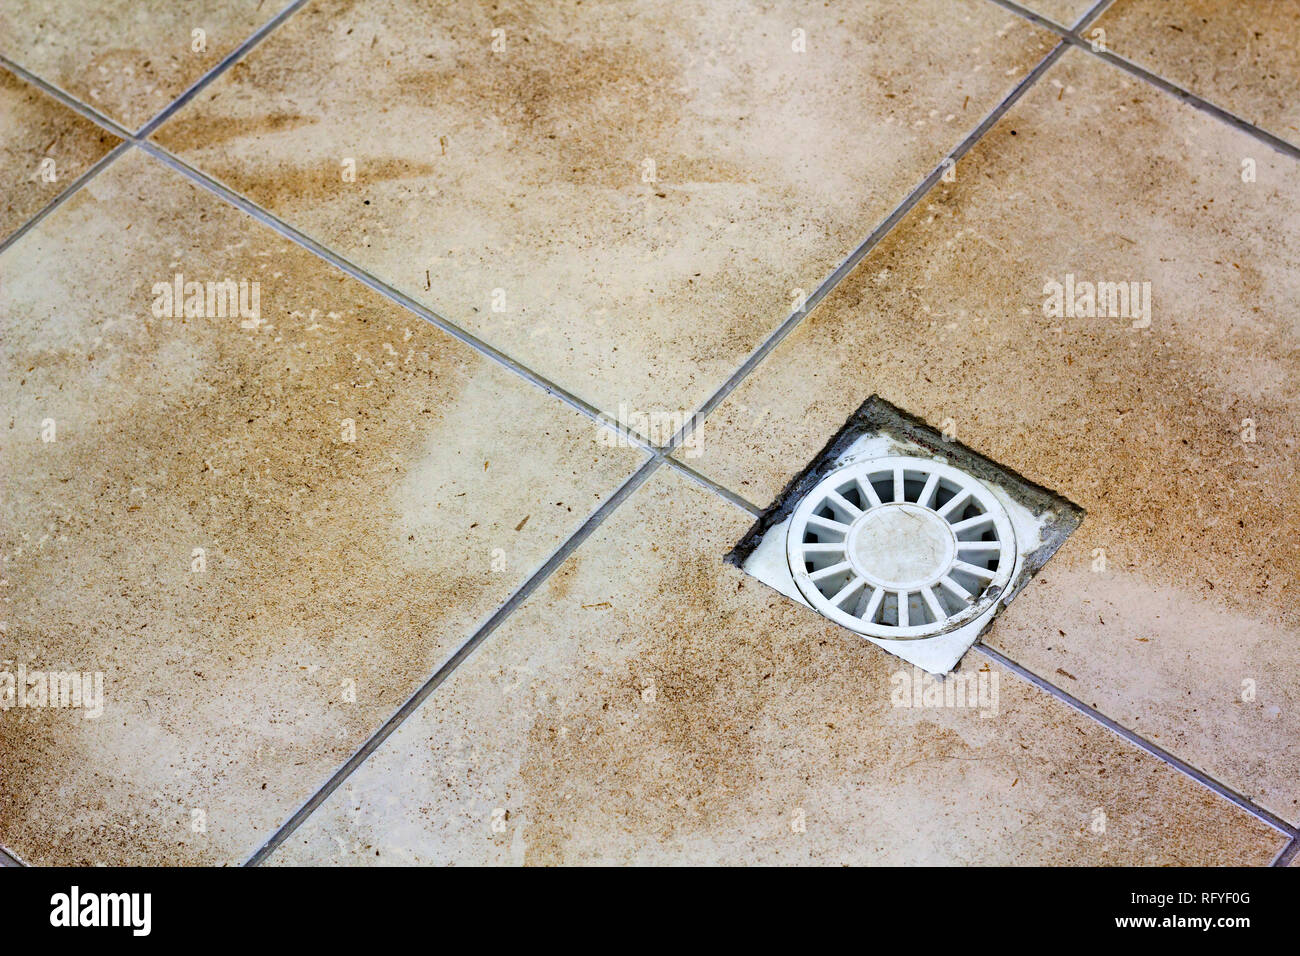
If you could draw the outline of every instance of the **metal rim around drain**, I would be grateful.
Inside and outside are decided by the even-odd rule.
[[[936,636],[972,620],[994,605],[1011,578],[1016,558],[1016,544],[1009,516],[988,487],[971,475],[944,463],[916,457],[893,456],[852,462],[827,475],[802,499],[792,516],[787,535],[787,557],[796,586],[810,604],[823,615],[856,632],[883,639],[918,639]]]

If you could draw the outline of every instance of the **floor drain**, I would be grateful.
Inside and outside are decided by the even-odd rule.
[[[860,408],[825,450],[785,491],[731,554],[731,559],[757,578],[830,619],[934,673],[949,671],[997,613],[1045,562],[1083,518],[1079,508],[943,436],[874,396]]]
[[[828,475],[798,504],[787,531],[787,555],[796,586],[815,609],[856,632],[892,639],[924,639],[957,627],[996,600],[1009,581],[1015,558],[1015,539],[1006,510],[979,480],[949,465],[916,457],[888,457],[855,462]]]

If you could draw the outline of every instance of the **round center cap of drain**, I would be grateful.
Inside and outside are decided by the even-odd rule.
[[[951,567],[956,555],[956,539],[948,523],[932,509],[896,502],[863,513],[852,525],[847,536],[846,551],[850,564],[867,581],[886,588],[917,589],[935,582]]]

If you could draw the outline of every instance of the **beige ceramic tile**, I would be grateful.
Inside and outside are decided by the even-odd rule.
[[[896,707],[898,661],[763,586],[721,560],[752,520],[749,515],[668,469],[661,469],[602,525],[574,554],[271,858],[282,863],[1175,863],[1268,863],[1286,841],[1233,806],[1011,674],[985,665],[986,708]],[[1104,813],[1105,833],[1091,829]]]
[[[1098,22],[1112,51],[1293,144],[1300,145],[1300,4],[1286,0],[1118,0]]]
[[[1294,320],[1300,298],[1300,181],[1294,161],[1082,51],[1070,51],[956,169],[956,183],[940,185],[706,422],[697,468],[754,501],[765,505],[872,392],[954,433],[974,449],[1065,495],[1088,511],[1082,526],[984,638],[1031,668],[1292,821],[1300,819],[1300,482],[1295,466],[1300,430],[1300,328]],[[1151,319],[1048,317],[1044,290],[1070,273],[1081,281],[1150,282]],[[1244,158],[1256,160],[1256,181],[1242,181]]]
[[[1023,0],[1022,6],[1050,19],[1061,26],[1073,27],[1076,22],[1095,5],[1096,0]]]
[[[1053,36],[984,0],[892,0],[847,8],[797,2],[608,0],[580,4],[363,2],[323,0],[304,9],[160,130],[158,141],[319,240],[611,414],[668,414],[695,409],[791,311],[797,295],[811,291],[1051,48]]]
[[[0,53],[132,130],[142,126],[288,4],[289,0],[132,0],[97,0],[90,2],[51,2],[47,0],[6,0],[0,8]]]
[[[606,447],[591,422],[135,150],[117,161],[0,257],[4,490],[0,523],[5,611],[0,670],[102,672],[105,704],[96,720],[66,709],[12,706],[0,714],[0,844],[34,863],[239,862],[252,852],[562,542],[641,459],[637,452]],[[161,291],[179,273],[189,281],[247,282],[246,315],[218,318],[215,299],[202,315],[169,316]]]
[[[13,233],[119,142],[118,138],[80,116],[40,90],[0,68],[0,242]]]

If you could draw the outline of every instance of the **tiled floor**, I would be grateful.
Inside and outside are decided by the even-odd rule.
[[[0,71],[0,192],[0,242],[4,242],[107,154],[120,140],[116,135],[101,128],[11,73]]]
[[[749,514],[667,469],[659,469],[440,690],[441,705],[424,707],[287,842],[278,858],[285,863],[328,862],[507,863],[709,862],[930,863],[1263,863],[1278,851],[1277,833],[1096,724],[998,667],[998,714],[892,707],[889,692],[896,661],[717,560],[752,522]],[[1107,816],[1104,834],[1090,828],[1097,807]],[[497,834],[484,825],[498,809],[505,825]]]
[[[1300,183],[1293,159],[1262,150],[1248,137],[1079,50],[1070,50],[957,167],[955,183],[941,183],[710,417],[697,468],[753,501],[769,502],[870,390],[954,432],[961,441],[1068,497],[1088,511],[1083,525],[985,640],[1260,802],[1292,823],[1300,821],[1300,711],[1300,648],[1297,441],[1300,437],[1300,328],[1291,314],[1300,297]],[[1082,279],[1150,280],[1154,302],[1150,329],[1117,319],[1045,319],[1041,306],[1044,281],[1072,272]],[[1122,154],[1076,148],[1111,136],[1126,144]],[[1246,678],[1270,689],[1249,706],[1239,698]],[[1239,160],[1256,156],[1259,180],[1240,182]],[[1240,440],[1246,418],[1257,424],[1254,443]],[[1106,567],[1093,571],[1096,549],[1104,549]]]
[[[194,7],[116,0],[91,6],[8,3],[0,17],[4,214],[0,222],[4,603],[0,670],[103,672],[103,715],[33,705],[0,711],[0,847],[26,863],[844,863],[1252,864],[1286,860],[1300,821],[1300,480],[1295,475],[1300,405],[1300,141],[1294,109],[1298,20],[1272,3],[887,0],[844,8],[798,3],[204,3]],[[996,692],[981,708],[899,706],[900,662],[725,564],[722,557],[863,400],[876,393],[1087,509],[1083,524],[960,665]],[[1150,317],[1046,316],[1045,282],[1150,282]]]
[[[49,3],[45,0],[6,0],[0,15],[0,53],[131,131],[141,128],[287,5],[289,0],[190,0],[184,4],[166,0]]]
[[[713,2],[628,5],[353,3],[312,2],[163,126],[154,139],[168,150],[357,264],[611,415],[628,409],[690,412],[700,405],[788,313],[798,289],[811,291],[1047,52],[1055,37],[982,0],[892,0],[845,12],[819,5],[746,9]],[[793,52],[789,24],[807,31],[807,53]],[[341,183],[342,163],[355,162],[356,182]],[[503,53],[491,49],[493,28],[502,30]]]
[[[1118,0],[1095,25],[1105,31],[1105,42],[1113,51],[1292,144],[1300,147],[1300,4],[1264,0],[1236,4],[1215,0],[1181,0],[1177,4],[1160,0]]]

